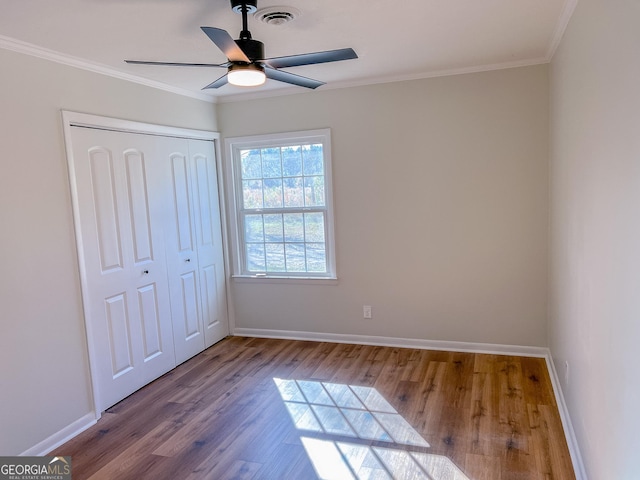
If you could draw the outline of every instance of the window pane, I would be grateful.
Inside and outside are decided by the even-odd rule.
[[[282,179],[270,179],[264,179],[264,208],[281,208],[283,205],[283,200]]]
[[[268,214],[263,216],[264,220],[264,226],[265,242],[283,242],[283,220],[281,214]]]
[[[245,215],[245,242],[264,242],[264,237],[263,220],[262,215]]]
[[[304,207],[304,194],[302,177],[296,177],[292,178],[283,178],[284,192],[284,203],[285,207]]]
[[[324,130],[242,138],[236,143],[232,138],[228,144],[233,154],[229,160],[234,174],[234,194],[237,199],[238,209],[233,218],[233,228],[238,230],[238,239],[241,243],[234,257],[245,261],[238,271],[248,274],[262,273],[295,277],[327,277],[333,274],[334,257],[332,251],[333,239],[327,234],[333,231],[328,223],[333,213],[328,207],[331,200],[331,180],[325,177],[325,168],[330,167],[323,148],[328,147],[328,132]]]
[[[285,244],[286,262],[287,272],[294,272],[298,273],[306,271],[305,252],[305,248],[304,244],[301,243],[297,244]]]
[[[313,242],[324,243],[325,239],[324,220],[324,213],[304,213],[305,229],[305,242]]]
[[[284,176],[302,176],[302,154],[300,146],[291,146],[289,147],[283,147],[282,152],[283,172]]]
[[[253,179],[262,177],[261,164],[261,155],[259,149],[253,150],[241,150],[241,175],[242,179]]]
[[[262,180],[242,180],[243,198],[243,204],[245,209],[252,209],[263,208],[263,189]]]
[[[285,272],[285,263],[284,248],[284,244],[280,243],[273,244],[265,244],[266,254],[267,272]]]
[[[246,247],[247,267],[248,271],[255,272],[265,272],[266,270],[265,248],[264,244],[260,243],[259,244],[247,243]]]
[[[312,244],[306,243],[306,251],[307,271],[315,273],[322,273],[326,272],[326,259],[325,244],[323,243]]]
[[[263,177],[268,178],[282,177],[281,159],[280,156],[280,148],[269,148],[262,150],[262,173]]]
[[[303,156],[304,174],[305,176],[314,175],[321,175],[324,173],[323,152],[323,148],[321,144],[315,144],[311,145],[307,145],[303,146]]]
[[[304,231],[303,214],[284,214],[284,240],[287,242],[304,242]]]
[[[304,177],[305,203],[306,206],[325,206],[324,187],[324,176],[315,176],[313,177]]]

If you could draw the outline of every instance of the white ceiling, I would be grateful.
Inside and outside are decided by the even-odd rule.
[[[578,0],[259,0],[258,8],[280,5],[294,7],[302,14],[285,25],[267,25],[250,16],[249,27],[254,39],[264,42],[267,58],[350,47],[358,53],[359,59],[319,65],[296,67],[285,70],[327,82],[321,89],[428,77],[542,63],[550,60]],[[240,34],[241,16],[231,11],[229,0],[5,0],[0,8],[0,47],[16,50],[201,98],[220,101],[257,96],[286,94],[306,90],[270,80],[258,90],[227,85],[217,90],[200,89],[223,74],[225,69],[126,65],[124,59],[205,63],[222,63],[227,59],[198,27],[209,26],[225,29],[236,39]]]

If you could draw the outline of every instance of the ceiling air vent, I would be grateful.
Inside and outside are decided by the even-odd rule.
[[[300,16],[300,11],[292,7],[280,6],[275,6],[273,7],[267,7],[259,10],[254,13],[254,17],[265,23],[272,25],[280,25],[291,21]]]

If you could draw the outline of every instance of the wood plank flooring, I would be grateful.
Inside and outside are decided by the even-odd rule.
[[[235,479],[300,480],[331,479],[524,480],[571,480],[575,478],[544,359],[370,346],[252,338],[231,337],[220,342],[109,409],[95,425],[50,454],[72,456],[73,479],[164,480]]]

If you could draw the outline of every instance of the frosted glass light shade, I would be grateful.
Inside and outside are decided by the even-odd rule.
[[[228,82],[233,85],[250,87],[253,86],[259,86],[265,83],[266,77],[263,68],[257,65],[250,64],[248,65],[233,65],[229,68],[228,75]]]

